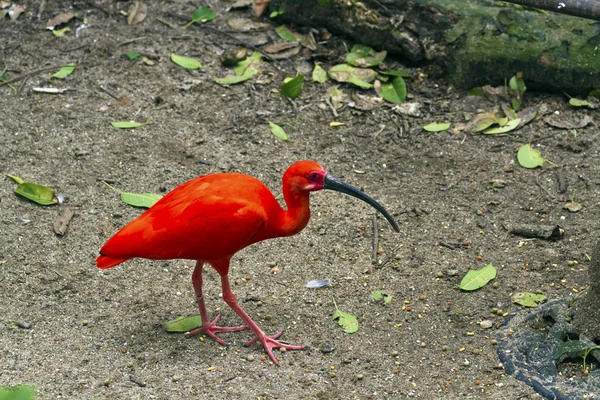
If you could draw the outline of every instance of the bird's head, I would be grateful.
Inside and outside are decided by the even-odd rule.
[[[302,192],[309,192],[327,189],[344,193],[359,199],[369,204],[381,213],[388,221],[396,232],[399,232],[399,227],[392,217],[383,206],[371,197],[358,189],[330,175],[321,165],[316,162],[308,160],[303,160],[295,163],[288,168],[284,175],[283,180],[288,184],[292,190]]]

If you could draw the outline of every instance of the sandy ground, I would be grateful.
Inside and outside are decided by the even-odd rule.
[[[196,28],[181,30],[169,11],[189,16],[195,7],[187,2],[150,2],[147,19],[130,27],[118,13],[110,16],[84,2],[52,2],[37,22],[37,2],[29,1],[27,11],[16,23],[0,20],[0,55],[9,77],[74,61],[77,69],[66,80],[48,80],[53,68],[0,88],[0,172],[52,187],[66,197],[63,205],[43,207],[14,195],[15,182],[4,177],[0,189],[0,385],[35,384],[41,399],[145,399],[240,398],[246,399],[539,398],[530,387],[505,374],[497,356],[496,333],[505,318],[491,311],[497,307],[509,315],[522,308],[509,302],[511,292],[539,290],[552,300],[586,288],[587,257],[596,241],[598,204],[598,133],[594,122],[575,132],[551,127],[544,119],[557,116],[570,123],[598,113],[569,107],[564,97],[526,93],[525,106],[547,105],[549,112],[510,136],[467,135],[461,132],[426,133],[419,127],[434,121],[464,122],[464,114],[494,110],[494,103],[456,90],[390,58],[388,68],[404,69],[422,77],[408,80],[409,100],[423,105],[421,117],[404,117],[383,104],[368,112],[346,107],[335,118],[328,106],[322,107],[326,87],[308,80],[294,106],[277,92],[283,78],[313,69],[308,49],[291,59],[263,64],[262,73],[247,83],[222,88],[211,80],[232,72],[220,64],[219,55],[239,45],[228,37]],[[101,180],[125,191],[163,193],[198,175],[233,170],[257,176],[278,195],[283,171],[293,162],[307,158],[321,162],[333,175],[364,190],[385,205],[401,226],[396,235],[382,218],[378,219],[379,268],[373,268],[373,210],[352,198],[331,191],[312,194],[312,218],[307,228],[295,237],[261,242],[234,256],[230,275],[233,289],[245,310],[270,334],[284,329],[282,340],[309,346],[308,351],[277,353],[281,366],[273,366],[260,346],[242,346],[251,336],[247,331],[221,335],[231,344],[226,348],[207,338],[186,339],[182,334],[167,334],[161,327],[162,322],[197,312],[191,282],[194,262],[133,260],[109,270],[98,270],[93,263],[103,242],[143,211],[125,204]],[[223,325],[239,325],[239,318],[221,301],[218,275],[211,269],[205,273],[206,299],[211,316],[221,311]],[[42,27],[53,15],[70,10],[88,22],[87,30],[58,39]],[[561,240],[526,239],[509,234],[506,228],[518,223],[560,225],[566,233]],[[491,263],[498,269],[496,282],[469,294],[456,287],[467,271]],[[516,148],[529,141],[550,161],[542,169],[526,170],[516,163]],[[340,309],[356,316],[360,325],[357,333],[347,335],[332,319],[334,297]],[[225,13],[225,4],[215,4],[215,27],[232,32],[225,22],[232,17],[252,17],[249,9]],[[205,68],[188,72],[168,60],[171,52],[198,58]],[[63,237],[54,234],[52,224],[66,206],[76,213]],[[337,37],[320,46],[330,52],[329,66],[342,61],[345,47]],[[291,140],[283,143],[269,133],[268,120],[284,126]],[[155,62],[153,66],[128,61],[123,52],[135,49]],[[153,122],[134,130],[115,130],[110,121]],[[38,94],[32,88],[49,86],[71,89],[62,95]],[[575,193],[584,209],[574,214],[562,207]],[[389,305],[371,300],[371,291],[384,290],[393,297]],[[332,285],[317,290],[304,287],[311,279],[331,279]],[[343,91],[371,96],[375,93],[342,85]],[[126,9],[127,3],[104,3],[105,8]],[[479,327],[484,319],[493,322],[490,330]],[[276,42],[272,26],[265,33]],[[333,120],[346,124],[330,128]]]

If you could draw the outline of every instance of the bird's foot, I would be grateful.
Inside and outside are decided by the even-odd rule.
[[[245,346],[249,346],[259,341],[262,343],[266,351],[274,363],[274,364],[278,365],[279,363],[273,354],[272,349],[277,348],[283,348],[289,350],[304,350],[307,348],[304,346],[284,344],[276,340],[284,332],[280,332],[270,336],[265,335],[261,337],[257,336],[246,343]]]
[[[220,313],[210,324],[204,325],[189,332],[184,335],[187,337],[191,337],[200,334],[205,334],[212,338],[220,344],[226,346],[227,342],[218,337],[216,334],[222,332],[233,332],[248,329],[248,326],[222,327],[216,325],[220,317]]]

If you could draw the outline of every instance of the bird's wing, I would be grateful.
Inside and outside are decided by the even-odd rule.
[[[173,197],[167,201],[158,203],[125,227],[109,240],[101,250],[101,254],[115,258],[127,258],[140,257],[154,259],[169,259],[180,258],[200,260],[213,260],[231,257],[234,253],[252,242],[253,238],[265,224],[267,217],[266,212],[253,201],[239,198],[232,199],[213,193],[206,196],[191,198],[184,195]]]

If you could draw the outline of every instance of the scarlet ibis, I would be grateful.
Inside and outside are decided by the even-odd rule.
[[[104,244],[96,261],[97,267],[104,269],[109,268],[136,257],[158,260],[181,259],[196,260],[196,266],[191,277],[202,322],[201,327],[191,331],[187,335],[206,334],[222,345],[226,344],[216,333],[251,329],[256,336],[245,345],[260,341],[275,364],[279,364],[272,351],[273,347],[301,351],[305,346],[287,345],[276,340],[283,332],[268,337],[240,306],[230,288],[228,276],[230,260],[235,253],[248,246],[266,239],[289,236],[299,233],[307,224],[310,216],[309,193],[323,189],[330,189],[353,196],[366,202],[383,214],[395,231],[399,232],[398,226],[390,214],[375,200],[356,188],[329,175],[323,167],[314,161],[305,160],[293,163],[283,175],[283,196],[288,210],[283,209],[268,188],[256,178],[238,173],[220,173],[201,176],[179,186],[163,197],[144,213],[124,227]],[[217,326],[219,315],[211,322],[208,317],[202,290],[202,271],[205,263],[210,264],[219,274],[221,278],[223,299],[247,325],[231,327]]]

